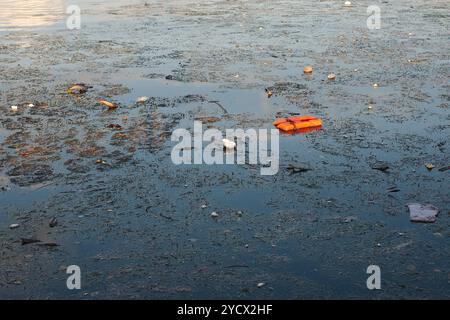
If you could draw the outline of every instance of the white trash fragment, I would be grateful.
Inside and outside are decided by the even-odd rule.
[[[261,282],[257,284],[257,287],[260,288],[266,285],[265,284],[264,282]]]
[[[222,139],[223,144],[226,149],[234,149],[236,147],[236,143],[235,142],[228,139]]]
[[[425,205],[417,203],[411,203],[406,205],[409,207],[410,215],[410,220],[414,222],[425,222],[429,223],[434,222],[436,221],[436,217],[439,211],[440,210],[436,207],[432,205],[428,204]]]
[[[212,212],[211,215],[211,217],[215,218],[219,217],[219,214],[216,212]]]
[[[352,5],[351,1],[345,1],[344,4],[344,6],[348,7],[352,6]]]
[[[35,105],[31,103],[27,105],[29,108],[33,108],[34,106]]]
[[[208,205],[204,204],[202,205],[201,206],[202,210],[203,209],[207,208],[207,206]]]
[[[18,106],[14,105],[12,106],[11,107],[12,112],[13,111],[17,111],[18,110]]]
[[[144,103],[148,101],[149,99],[148,97],[144,96],[143,97],[139,97],[136,101],[138,103]]]
[[[8,227],[11,229],[15,229],[19,227],[19,224],[12,224]]]

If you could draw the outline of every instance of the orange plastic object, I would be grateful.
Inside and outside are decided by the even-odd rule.
[[[282,134],[285,135],[301,135],[310,133],[321,130],[323,128],[319,126],[320,127],[314,127],[304,128],[288,131],[283,131]]]
[[[320,119],[310,116],[303,116],[299,117],[294,117],[276,120],[273,124],[276,127],[280,130],[287,132],[303,129],[309,128],[320,127],[322,126],[322,122]]]

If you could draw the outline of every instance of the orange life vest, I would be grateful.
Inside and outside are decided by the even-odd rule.
[[[323,122],[319,119],[311,116],[301,116],[299,117],[293,117],[281,119],[276,120],[273,124],[276,127],[280,130],[285,131],[292,131],[300,129],[310,128],[317,127],[321,127]]]

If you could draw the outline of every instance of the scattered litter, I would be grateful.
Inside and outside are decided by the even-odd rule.
[[[272,97],[273,93],[272,91],[266,88],[265,91],[267,95],[268,98]]]
[[[41,240],[30,238],[21,238],[21,244],[24,245],[35,243],[41,242]]]
[[[351,1],[345,1],[344,4],[344,6],[348,7],[352,6],[352,5]]]
[[[390,168],[387,164],[380,163],[382,164],[377,164],[373,166],[372,165],[372,169],[378,170],[383,172],[387,172]]]
[[[410,213],[410,220],[414,222],[425,222],[429,223],[434,222],[436,221],[436,217],[439,211],[439,209],[432,205],[428,204],[424,205],[417,203],[411,203],[406,205],[409,207]]]
[[[136,101],[138,103],[144,103],[148,101],[149,99],[148,97],[144,96],[143,97],[139,97]]]
[[[107,109],[113,110],[111,109],[116,109],[117,107],[117,105],[111,102],[101,99],[97,101],[99,102],[99,103],[107,107],[109,108]]]
[[[394,186],[389,188],[388,187],[387,192],[393,193],[396,192],[398,192],[401,190]]]
[[[212,212],[211,215],[212,218],[218,218],[219,216],[220,215],[216,212]]]
[[[78,83],[71,86],[67,91],[70,94],[83,94],[87,92],[89,88],[92,88],[92,86],[88,86],[82,83]]]
[[[307,66],[303,68],[305,69],[303,70],[305,74],[311,74],[313,72],[313,68],[311,66]]]
[[[203,209],[206,209],[208,206],[205,204],[201,205],[202,210]]]
[[[117,124],[110,124],[106,125],[106,127],[114,130],[121,130],[123,129],[121,125]]]
[[[370,104],[368,107],[368,110],[372,110],[373,108],[372,104],[371,106]]]
[[[373,85],[374,88],[378,88],[379,86],[379,84],[375,83]]]
[[[97,159],[96,162],[96,164],[106,164],[106,161],[105,161],[101,159]]]
[[[49,227],[52,227],[50,228],[56,227],[58,223],[56,217],[52,217],[49,221]]]
[[[290,131],[300,129],[315,127],[321,127],[323,122],[319,119],[311,116],[303,116],[299,117],[295,117],[287,118],[277,120],[272,124],[280,130],[285,131]]]
[[[290,164],[287,167],[291,174],[305,172],[312,170],[311,168],[305,166],[301,166]]]
[[[235,142],[228,139],[222,139],[223,144],[225,149],[234,149],[236,147],[236,143]]]
[[[53,242],[47,242],[43,243],[38,243],[37,245],[41,246],[54,247],[58,246],[58,244]]]
[[[265,286],[265,283],[263,282],[261,282],[256,285],[258,286],[256,287],[261,288]]]
[[[11,229],[14,229],[19,228],[20,225],[18,224],[12,224],[8,227]]]
[[[220,107],[224,112],[226,114],[228,114],[228,112],[219,101],[209,101],[207,102],[213,103]]]
[[[434,166],[434,165],[430,163],[426,163],[428,164],[425,164],[425,166],[429,171],[433,170]]]
[[[217,117],[201,116],[199,117],[195,117],[195,120],[200,121],[203,123],[212,123],[221,121],[221,119]]]
[[[18,106],[17,105],[13,105],[10,107],[12,111],[17,111],[18,110]]]
[[[344,223],[350,223],[358,219],[356,218],[358,217],[353,216],[349,216],[344,218]]]
[[[29,108],[33,108],[35,105],[31,103],[27,105]]]
[[[336,76],[336,75],[332,73],[327,76],[328,80],[335,80]]]

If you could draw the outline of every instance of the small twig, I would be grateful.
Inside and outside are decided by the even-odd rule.
[[[220,107],[224,112],[226,114],[228,114],[228,111],[221,105],[219,101],[209,101],[207,102],[213,103]]]

